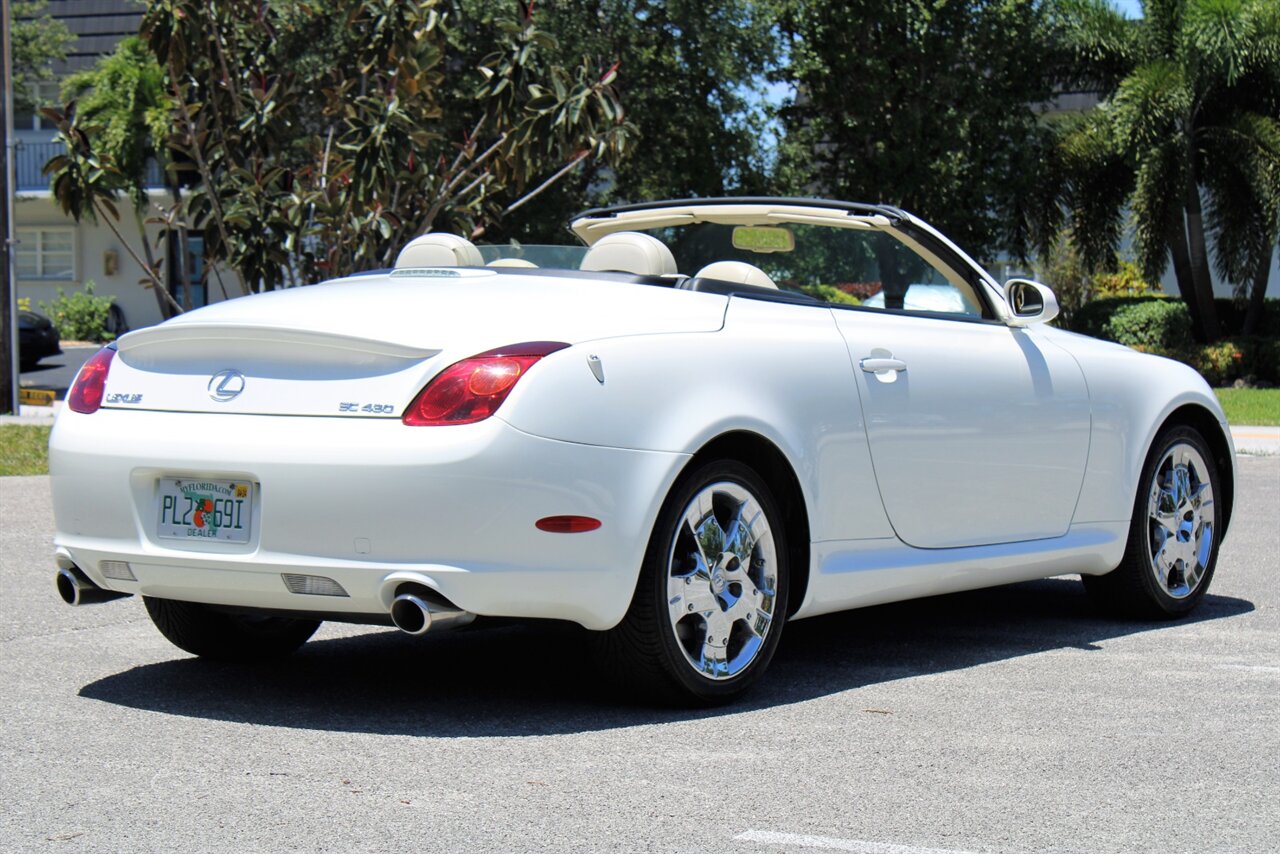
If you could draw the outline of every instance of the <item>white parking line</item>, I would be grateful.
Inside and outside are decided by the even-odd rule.
[[[954,849],[941,849],[812,835],[753,830],[749,830],[734,837],[735,841],[743,841],[774,845],[782,845],[852,852],[856,854],[968,854]]]
[[[1280,667],[1260,665],[1228,664],[1216,665],[1217,669],[1242,670],[1251,672],[1270,673],[1280,674]]]

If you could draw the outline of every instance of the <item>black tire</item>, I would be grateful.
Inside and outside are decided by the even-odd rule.
[[[1100,609],[1115,616],[1142,619],[1176,619],[1191,612],[1207,592],[1216,566],[1222,518],[1219,502],[1220,484],[1216,461],[1202,435],[1192,427],[1178,424],[1164,429],[1157,437],[1146,459],[1138,485],[1125,555],[1117,569],[1103,576],[1081,576],[1087,593]],[[1169,553],[1188,557],[1172,570],[1164,571],[1165,560],[1161,559],[1162,524],[1157,517],[1176,520],[1187,538],[1174,537]],[[1164,492],[1179,465],[1174,458],[1181,454],[1188,487],[1202,497],[1199,503],[1180,498],[1180,491]],[[1160,507],[1155,506],[1157,494],[1167,499]],[[1207,485],[1209,502],[1203,502],[1203,486]]]
[[[715,461],[698,466],[680,477],[662,507],[649,543],[631,605],[619,626],[596,635],[596,651],[604,670],[615,676],[620,687],[638,698],[662,703],[714,705],[732,701],[751,687],[766,669],[778,645],[786,619],[790,578],[786,533],[771,489],[753,469],[737,461]],[[733,519],[752,518],[744,539],[699,564],[697,554],[702,551],[686,518],[698,496],[705,496],[709,508],[699,529],[708,533],[711,518],[725,535],[735,529]],[[741,554],[749,553],[749,568],[742,570]],[[685,606],[691,611],[677,619],[672,614]]]
[[[143,596],[145,607],[156,628],[175,646],[200,657],[224,661],[249,662],[283,657],[293,652],[310,638],[319,627],[321,621],[280,617],[230,613],[201,604]]]

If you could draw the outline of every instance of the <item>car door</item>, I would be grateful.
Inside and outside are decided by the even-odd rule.
[[[1090,441],[1090,406],[1083,373],[1072,357],[1031,328],[1015,328],[980,316],[985,313],[975,302],[976,291],[952,302],[961,309],[951,311],[934,284],[914,307],[910,288],[903,308],[891,311],[868,308],[836,310],[837,322],[850,352],[877,484],[887,513],[898,536],[909,545],[922,548],[962,547],[1056,537],[1067,532],[1081,487]]]

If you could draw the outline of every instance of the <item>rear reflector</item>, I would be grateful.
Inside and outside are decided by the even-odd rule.
[[[128,562],[113,560],[104,560],[99,562],[99,569],[105,577],[118,580],[133,581],[137,580]]]
[[[67,406],[76,413],[90,414],[95,412],[102,406],[105,385],[111,362],[116,352],[114,345],[109,345],[99,351],[82,366],[75,379],[67,396]]]
[[[300,594],[345,597],[350,596],[339,583],[329,577],[288,573],[282,573],[281,576],[287,588],[291,593]]]
[[[599,529],[602,524],[600,520],[591,517],[567,515],[546,517],[538,520],[535,524],[538,529],[546,532],[557,533],[579,533],[593,531]]]

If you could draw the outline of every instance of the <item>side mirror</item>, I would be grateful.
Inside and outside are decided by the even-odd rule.
[[[1037,282],[1024,279],[1011,279],[1005,285],[1004,290],[1006,300],[1010,310],[1010,315],[1006,322],[1009,326],[1022,327],[1037,323],[1049,322],[1059,314],[1059,306],[1057,300],[1051,289]]]

